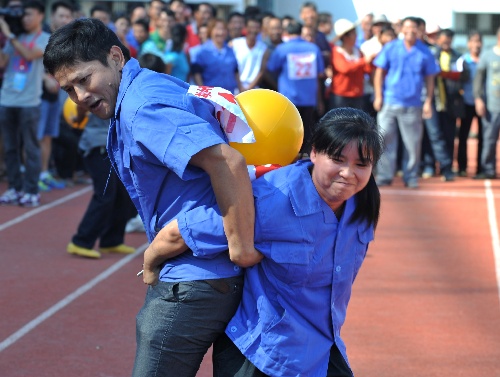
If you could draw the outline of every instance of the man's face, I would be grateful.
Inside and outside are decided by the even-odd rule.
[[[108,25],[110,22],[110,16],[107,12],[99,10],[97,10],[92,13],[91,18],[97,19],[101,21],[106,25]]]
[[[437,45],[444,51],[450,51],[451,49],[452,42],[452,38],[443,34],[441,34],[437,39]]]
[[[201,5],[195,13],[195,18],[198,25],[207,24],[212,17],[212,12],[210,7],[206,5]]]
[[[305,26],[313,27],[315,28],[317,24],[317,14],[315,10],[313,8],[309,7],[304,7],[301,11],[300,17],[304,23]]]
[[[146,31],[142,25],[134,24],[133,27],[133,34],[136,41],[140,44],[144,43],[148,38],[149,37],[149,33]]]
[[[417,39],[418,31],[417,24],[411,20],[407,20],[403,23],[402,27],[402,31],[404,38],[405,42],[406,42],[411,45],[415,44]]]
[[[247,37],[254,40],[256,39],[261,30],[261,26],[260,23],[253,20],[249,20],[246,25],[247,33]]]
[[[72,12],[67,8],[60,6],[59,6],[51,16],[52,29],[55,31],[69,23],[74,19],[73,16]]]
[[[159,1],[153,1],[150,5],[148,9],[148,16],[153,20],[157,20],[160,16],[161,11],[163,7],[163,3]]]
[[[170,6],[170,10],[174,12],[177,22],[184,22],[185,20],[185,6],[182,2],[178,1],[173,1]]]
[[[74,65],[70,67],[63,67],[56,71],[54,76],[59,83],[62,89],[66,91],[71,99],[85,110],[91,112],[101,119],[110,119],[114,114],[121,77],[121,70],[125,62],[122,52],[117,46],[113,46],[107,60],[109,66],[105,66],[100,62],[96,60],[88,62],[78,62]]]
[[[34,32],[35,31],[39,28],[41,27],[43,18],[44,18],[44,14],[39,12],[37,9],[29,8],[25,8],[24,10],[24,14],[22,18],[22,23],[24,30],[28,33]]]
[[[480,53],[482,48],[482,40],[480,36],[476,34],[476,35],[471,36],[468,42],[467,46],[470,53],[478,57]]]
[[[243,17],[238,16],[234,15],[231,19],[228,24],[228,28],[229,34],[232,38],[238,37],[242,35],[242,31],[244,27],[245,23]]]
[[[270,20],[268,28],[268,32],[271,42],[276,44],[281,42],[282,35],[282,31],[281,20],[277,18],[274,18]]]

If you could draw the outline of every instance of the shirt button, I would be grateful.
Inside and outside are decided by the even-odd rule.
[[[236,326],[232,326],[230,329],[231,332],[233,333],[237,331],[237,327]]]
[[[240,267],[235,265],[233,268],[234,268],[234,271],[239,271],[240,269]]]
[[[336,272],[340,272],[341,270],[341,266],[337,266],[336,268]]]

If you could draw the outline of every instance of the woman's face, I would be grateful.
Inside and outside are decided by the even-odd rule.
[[[320,196],[333,210],[337,209],[347,200],[363,189],[367,184],[370,178],[372,171],[372,164],[367,162],[363,163],[358,154],[357,141],[353,141],[346,145],[338,159],[332,158],[324,153],[317,153],[313,147],[310,157],[314,165],[312,173],[312,180]]]
[[[212,29],[210,37],[213,42],[218,45],[222,46],[224,43],[227,37],[227,30],[224,24],[220,22],[218,22]]]

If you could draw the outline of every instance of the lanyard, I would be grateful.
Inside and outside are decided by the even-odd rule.
[[[28,45],[25,41],[21,42],[22,44],[30,50],[33,49],[34,46],[36,41],[41,34],[41,31],[39,31],[33,38],[29,44]],[[23,71],[27,69],[28,62],[21,56],[18,63],[19,64],[18,67],[20,71]]]

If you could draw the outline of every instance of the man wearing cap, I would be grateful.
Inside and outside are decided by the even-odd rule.
[[[398,128],[408,156],[403,178],[408,188],[417,188],[423,126],[422,118],[429,118],[432,114],[432,100],[434,89],[434,77],[440,70],[429,48],[417,38],[417,23],[414,18],[409,17],[403,20],[402,32],[405,38],[386,44],[374,61],[376,68],[374,79],[375,98],[374,103],[374,110],[379,111],[378,121],[386,147],[385,151],[378,165],[376,180],[379,185],[391,185],[395,173],[398,142]],[[426,89],[426,96],[423,105],[421,97],[424,82]]]

